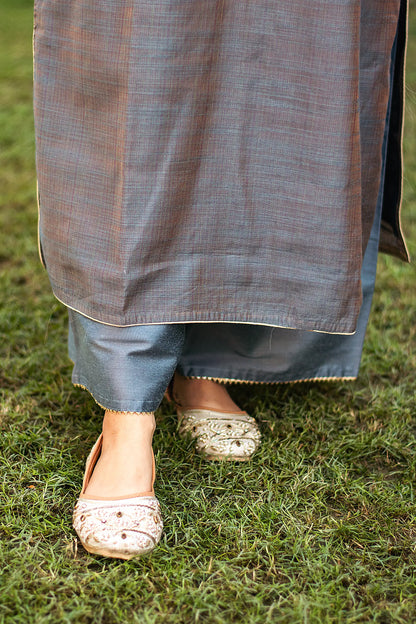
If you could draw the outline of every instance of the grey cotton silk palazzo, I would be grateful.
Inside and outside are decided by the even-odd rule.
[[[96,321],[118,326],[160,323],[243,323],[345,334],[355,332],[362,301],[361,270],[375,212],[381,177],[383,139],[389,96],[390,62],[394,41],[398,37],[391,134],[388,140],[385,204],[383,208],[382,247],[406,259],[406,251],[399,228],[402,71],[406,29],[406,2],[398,0],[337,0],[314,2],[302,0],[99,0],[35,0],[34,57],[34,103],[40,212],[40,249],[56,296],[69,307]]]
[[[177,365],[183,375],[269,382],[356,376],[371,301],[378,250],[409,260],[400,227],[402,167],[403,73],[407,28],[407,0],[333,0],[329,2],[257,0],[35,0],[34,35],[34,105],[39,205],[39,248],[56,297],[70,309],[70,351],[75,362],[74,379],[85,386],[79,360],[88,361],[95,348],[85,351],[88,330],[100,342],[105,329],[130,330],[158,362],[159,380],[155,398]],[[130,399],[120,397],[120,409],[130,410]],[[166,358],[156,346],[162,337],[167,347]],[[167,325],[176,325],[168,336]]]

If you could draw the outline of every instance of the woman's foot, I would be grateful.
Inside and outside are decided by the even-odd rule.
[[[227,459],[237,461],[247,461],[253,454],[260,444],[261,436],[256,420],[239,408],[230,397],[225,387],[211,380],[199,379],[188,379],[176,373],[168,391],[168,398],[172,399],[176,405],[179,421],[179,434],[184,435],[189,435],[196,440],[196,449],[208,459]]]
[[[155,426],[154,415],[150,413],[124,413],[107,411],[104,418],[103,431],[91,451],[87,460],[82,490],[73,512],[73,526],[78,535],[83,546],[88,552],[114,558],[129,559],[143,555],[153,550],[160,541],[163,529],[163,523],[159,503],[153,492],[154,468],[152,446],[152,438]]]
[[[205,379],[191,379],[184,377],[176,372],[174,378],[171,388],[173,401],[183,409],[205,409],[233,414],[244,413],[231,398],[224,386],[214,381]]]
[[[152,440],[155,427],[154,413],[115,412],[106,410],[103,422],[103,438],[101,454],[94,468],[91,478],[83,495],[86,499],[89,496],[109,498],[115,498],[134,495],[141,492],[148,492],[152,490],[153,465]]]

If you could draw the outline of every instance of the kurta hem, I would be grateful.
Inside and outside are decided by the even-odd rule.
[[[184,318],[182,313],[172,317],[168,320],[155,321],[144,316],[126,320],[125,324],[120,324],[108,322],[104,322],[96,318],[80,307],[78,308],[66,302],[65,297],[60,294],[59,289],[53,290],[53,293],[56,299],[72,310],[81,314],[87,318],[102,324],[117,327],[130,327],[142,325],[161,325],[178,324],[201,323],[224,323],[256,325],[280,328],[283,329],[293,329],[338,335],[355,335],[355,327],[352,332],[351,327],[345,328],[335,328],[335,326],[328,326],[323,330],[322,325],[300,322],[295,326],[287,325],[284,320],[280,323],[278,319],[266,319],[247,314],[243,315],[240,314],[230,315],[210,313],[195,313],[189,317]]]

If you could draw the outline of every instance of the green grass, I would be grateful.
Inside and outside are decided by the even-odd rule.
[[[0,479],[0,623],[197,623],[267,623],[310,624],[374,622],[381,624],[416,622],[415,388],[416,366],[415,332],[416,268],[385,256],[380,259],[376,293],[359,379],[355,382],[231,388],[232,393],[261,423],[265,443],[249,465],[205,463],[196,455],[191,444],[177,437],[175,420],[165,404],[160,411],[155,447],[158,470],[157,493],[162,503],[166,528],[161,544],[151,556],[131,563],[90,556],[79,547],[69,521],[80,487],[85,456],[100,430],[102,412],[84,391],[71,387],[71,366],[66,353],[66,317],[64,308],[54,300],[37,254],[34,146],[31,101],[31,3],[27,0],[2,0],[0,15],[0,253],[2,305],[0,309],[1,464]],[[403,222],[412,257],[416,255],[416,17],[412,16],[408,59]]]

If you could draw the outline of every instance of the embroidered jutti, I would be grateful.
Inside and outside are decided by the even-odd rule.
[[[382,147],[389,101],[391,108],[385,163],[381,249],[408,259],[399,224],[404,54],[407,0],[290,0],[35,0],[34,59],[34,103],[39,193],[41,251],[55,295],[69,307],[101,323],[120,326],[161,323],[240,323],[342,334],[354,333],[362,302],[361,271],[382,181]]]

